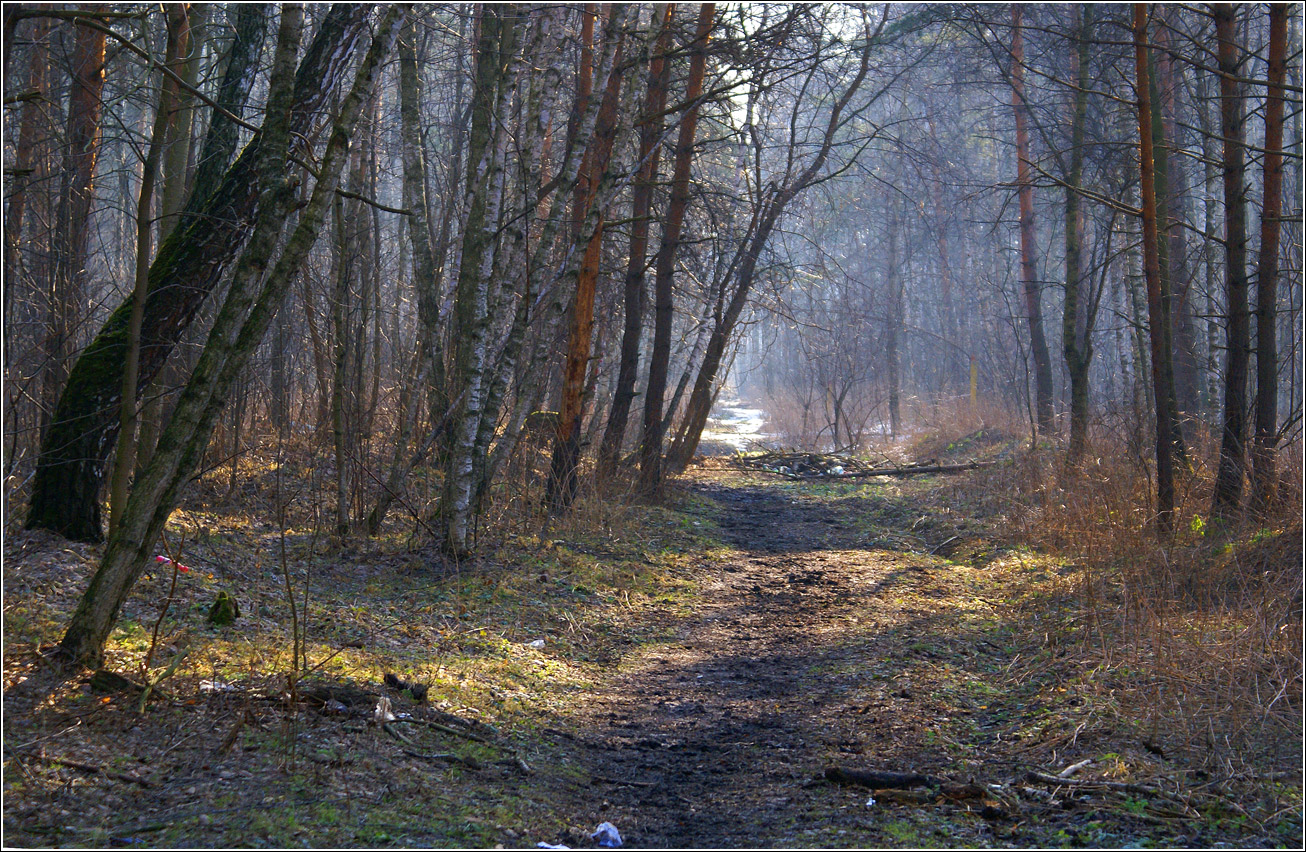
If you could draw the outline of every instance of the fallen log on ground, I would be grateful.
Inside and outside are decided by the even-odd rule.
[[[838,479],[854,479],[884,476],[905,476],[931,474],[948,474],[996,466],[998,461],[987,462],[972,462],[959,464],[906,466],[893,468],[871,468],[859,471],[798,473],[760,468],[764,472],[768,472],[793,480]]]
[[[973,462],[961,464],[908,466],[896,468],[871,469],[863,471],[847,472],[840,474],[828,474],[823,478],[861,478],[877,476],[904,476],[922,474],[953,473],[990,467],[999,463],[995,461],[987,462]],[[801,475],[794,478],[818,478],[811,475]]]
[[[859,770],[829,767],[825,771],[826,779],[836,783],[860,786],[876,789],[906,788],[918,786],[939,786],[944,782],[940,779],[923,774],[891,771]]]

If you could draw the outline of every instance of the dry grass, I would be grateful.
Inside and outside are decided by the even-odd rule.
[[[1068,469],[1062,448],[1041,444],[1031,450],[1027,438],[1012,440],[1013,464],[984,469],[957,486],[957,498],[989,518],[1017,544],[1057,558],[1067,567],[1060,586],[1071,606],[1048,637],[1082,653],[1102,705],[1135,722],[1144,743],[1210,773],[1216,783],[1300,780],[1302,721],[1302,470],[1300,445],[1283,454],[1282,503],[1267,517],[1219,521],[1209,516],[1216,447],[1209,433],[1191,438],[1192,467],[1178,481],[1177,532],[1163,543],[1154,528],[1154,485],[1143,442],[1118,438],[1140,431],[1116,428],[1097,436],[1083,465]],[[915,453],[935,454],[950,444],[935,436],[914,448]],[[1028,435],[1025,424],[1007,423],[984,434]],[[959,418],[937,434],[962,434],[974,424]]]

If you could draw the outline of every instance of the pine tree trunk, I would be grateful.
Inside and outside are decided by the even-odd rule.
[[[1223,424],[1220,456],[1214,491],[1212,514],[1226,517],[1238,512],[1242,496],[1245,466],[1246,404],[1250,334],[1248,308],[1248,284],[1246,270],[1246,236],[1244,124],[1242,94],[1236,78],[1241,66],[1235,32],[1236,7],[1229,3],[1213,4],[1218,44],[1221,129],[1223,140],[1223,180],[1225,204],[1225,257],[1227,326]]]
[[[1173,529],[1174,499],[1173,430],[1173,398],[1172,375],[1165,367],[1170,363],[1169,338],[1170,320],[1162,294],[1162,277],[1160,265],[1151,101],[1147,39],[1147,3],[1135,3],[1133,13],[1133,29],[1137,77],[1144,268],[1147,287],[1154,401],[1156,413],[1155,448],[1157,468],[1157,532],[1165,540]]]
[[[40,18],[35,21],[30,37],[31,42],[27,90],[35,95],[23,104],[17,140],[14,150],[13,172],[4,223],[3,315],[5,323],[12,328],[14,300],[13,293],[22,271],[23,223],[29,186],[38,185],[48,172],[45,144],[38,145],[37,133],[48,109],[47,72],[48,55],[46,40],[50,29],[48,19]],[[10,334],[3,336],[4,360],[9,363]],[[7,28],[18,10],[9,6],[5,11]]]
[[[91,213],[100,143],[101,98],[105,77],[105,33],[79,26],[75,35],[61,190],[56,216],[54,252],[50,326],[45,348],[47,367],[43,396],[45,400],[43,434],[53,431],[50,415],[67,383],[75,344],[76,329],[82,318],[80,306],[84,301]]]
[[[647,94],[640,126],[639,170],[634,183],[629,258],[624,283],[624,323],[617,383],[598,459],[598,477],[601,481],[615,472],[625,435],[631,407],[634,401],[645,306],[647,299],[645,284],[651,204],[660,151],[659,143],[670,65],[665,58],[671,46],[671,24],[676,4],[667,4],[656,46],[649,61]]]
[[[1032,184],[1024,78],[1024,56],[1021,23],[1022,7],[1013,3],[1011,10],[1013,29],[1011,79],[1016,130],[1018,169],[1018,192],[1020,247],[1020,274],[1025,307],[1030,333],[1031,348],[1035,377],[1037,427],[1040,434],[1051,435],[1055,432],[1051,362],[1042,320],[1041,293],[1037,271]]]
[[[645,396],[639,487],[645,495],[655,496],[661,493],[663,474],[663,407],[668,375],[674,310],[673,297],[674,270],[688,197],[690,173],[698,115],[698,99],[701,93],[706,64],[706,49],[715,14],[715,3],[702,3],[692,50],[685,100],[688,106],[682,119],[675,154],[670,198],[660,247],[656,258],[654,290],[655,326]]]
[[[1276,310],[1278,302],[1279,248],[1282,215],[1284,82],[1285,78],[1288,5],[1273,3],[1270,7],[1269,86],[1265,109],[1265,141],[1263,199],[1260,248],[1257,272],[1257,383],[1255,417],[1255,440],[1252,453],[1252,508],[1262,513],[1274,504],[1276,492],[1276,463],[1278,383],[1277,331]]]
[[[582,237],[588,234],[583,257],[578,273],[563,371],[563,389],[555,448],[545,492],[553,511],[565,511],[575,499],[578,486],[577,469],[579,465],[581,429],[584,404],[584,388],[593,337],[594,307],[604,229],[604,213],[602,209],[588,210],[596,202],[600,182],[610,186],[615,176],[608,171],[617,130],[617,112],[622,76],[615,69],[620,66],[625,34],[613,31],[611,16],[606,37],[617,40],[613,71],[609,75],[597,121],[594,141],[587,154],[589,176],[583,182],[588,188],[582,203],[587,212]]]

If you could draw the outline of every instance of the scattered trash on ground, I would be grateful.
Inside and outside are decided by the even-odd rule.
[[[541,649],[545,647],[545,639],[537,639],[527,643],[529,647],[537,649]]]
[[[168,557],[161,555],[156,555],[155,560],[156,562],[164,564],[174,564],[179,572],[186,573],[192,571],[191,567],[178,563]]]
[[[623,841],[617,828],[609,822],[605,821],[597,826],[596,830],[589,836],[601,847],[610,848],[617,848],[622,846]]]

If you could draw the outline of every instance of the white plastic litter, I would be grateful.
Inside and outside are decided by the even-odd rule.
[[[876,805],[876,801],[873,797],[869,797],[866,803],[866,807],[872,807]]]
[[[383,724],[388,722],[395,721],[396,718],[391,709],[391,704],[388,697],[383,696],[379,700],[374,710],[374,717],[377,722]]]
[[[529,647],[537,649],[541,649],[545,647],[545,639],[538,639],[530,642],[528,644]]]
[[[843,475],[845,471],[843,467],[836,465],[830,469],[830,473],[837,476]]]
[[[600,847],[611,848],[617,848],[622,846],[622,839],[617,828],[609,822],[603,822],[597,826],[596,830],[591,835],[591,839],[595,841]]]
[[[537,848],[541,849],[558,850],[568,850],[571,848],[564,844],[552,844],[542,841],[537,843]]]

